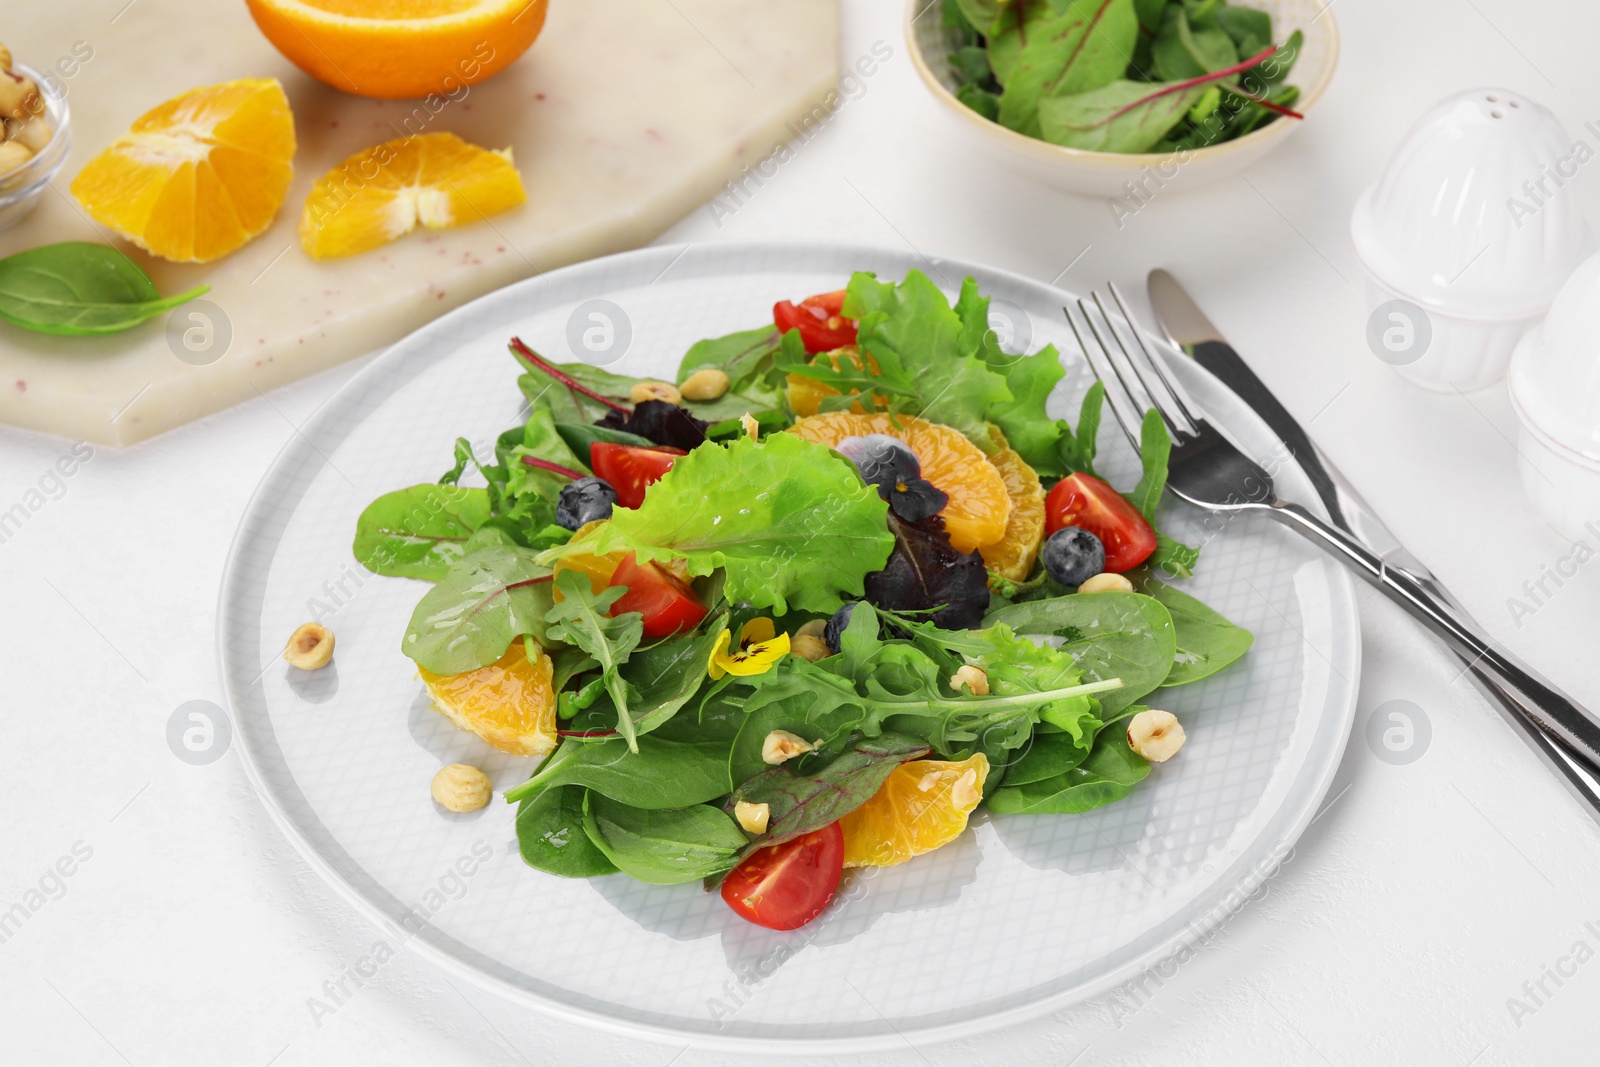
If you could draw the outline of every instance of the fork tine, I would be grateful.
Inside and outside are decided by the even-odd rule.
[[[1154,368],[1178,409],[1191,426],[1191,433],[1204,423],[1204,416],[1164,359],[1152,352],[1145,342],[1145,331],[1140,328],[1128,308],[1115,282],[1107,283],[1119,308],[1145,358]]]
[[[1062,308],[1070,327],[1094,374],[1104,384],[1106,394],[1116,420],[1136,452],[1140,449],[1140,429],[1142,418],[1119,373],[1112,363],[1088,315],[1086,307],[1081,299],[1077,302],[1093,344],[1080,330],[1068,307]]]
[[[1177,439],[1192,435],[1194,431],[1193,425],[1181,412],[1175,411],[1175,403],[1160,381],[1134,353],[1124,340],[1122,334],[1097,291],[1093,291],[1091,296],[1112,337],[1116,342],[1128,369],[1139,382],[1149,409],[1153,408],[1162,419],[1172,436]],[[1133,333],[1141,354],[1147,354],[1138,338],[1138,327],[1124,317],[1124,326]]]

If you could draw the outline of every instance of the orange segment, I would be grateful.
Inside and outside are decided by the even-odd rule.
[[[800,374],[788,374],[786,380],[786,400],[791,411],[797,418],[819,414],[821,403],[826,397],[839,395],[839,390],[832,386]],[[841,358],[847,358],[858,371],[862,367],[861,355],[858,346],[850,345],[832,352],[820,354],[813,358],[812,364],[826,357],[832,365],[834,370],[838,370]],[[878,364],[869,355],[867,359],[870,372],[875,374],[879,372]],[[858,402],[851,406],[850,412],[862,415],[867,410]],[[873,394],[874,409],[885,406],[884,400],[879,394]],[[852,390],[852,395],[860,395],[860,390]]]
[[[964,831],[969,815],[980,802],[989,767],[985,754],[977,753],[963,761],[917,760],[898,766],[869,800],[840,821],[845,840],[845,866],[891,866],[950,843]]]
[[[236,250],[268,228],[287,194],[296,144],[293,119],[285,93],[276,79],[250,79],[194,89],[162,104],[140,117],[129,131],[81,169],[70,189],[90,216],[156,256],[179,262],[209,262]]]
[[[811,441],[833,447],[847,437],[877,433],[890,435],[903,441],[918,455],[922,476],[949,495],[949,504],[941,513],[952,545],[960,552],[970,552],[998,542],[1005,535],[1012,505],[1001,473],[977,446],[952,428],[910,416],[881,413],[867,415],[844,412],[833,412],[799,419],[789,431]]]
[[[458,675],[439,676],[419,666],[418,673],[434,700],[436,707],[458,727],[470,731],[498,749],[517,755],[544,756],[556,746],[556,696],[552,684],[553,671],[550,657],[541,653],[533,663],[526,658],[523,641],[515,640],[504,655],[494,664]]]
[[[316,260],[347,256],[377,248],[421,226],[436,230],[469,224],[522,203],[526,198],[521,178],[511,161],[510,148],[496,153],[467,143],[450,133],[432,133],[392,140],[355,154],[320,179],[308,195],[298,229],[303,249]]]
[[[247,0],[258,27],[281,53],[310,75],[341,91],[378,98],[418,98],[440,93],[453,102],[465,95],[466,88],[495,74],[520,57],[539,35],[546,17],[547,0]]]
[[[1045,494],[1036,472],[1018,453],[1011,449],[998,429],[990,429],[1000,449],[987,457],[1001,474],[1012,507],[1005,532],[999,541],[980,550],[987,567],[1013,581],[1024,582],[1032,573],[1042,541],[1045,523]]]

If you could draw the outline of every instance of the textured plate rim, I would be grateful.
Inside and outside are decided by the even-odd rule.
[[[1199,919],[1169,919],[1170,932],[1133,958],[1096,978],[1027,1002],[958,1021],[907,1029],[886,1021],[883,1033],[807,1038],[724,1035],[615,1016],[518,987],[486,973],[422,938],[410,938],[403,944],[445,971],[516,1003],[618,1035],[697,1048],[782,1055],[850,1054],[900,1049],[912,1041],[939,1043],[967,1038],[1068,1008],[1140,976],[1189,941],[1200,941],[1227,922],[1236,909],[1220,908],[1259,870],[1263,859],[1241,854],[1208,893],[1192,902],[1185,911],[1201,910]],[[695,248],[730,257],[780,250],[793,257],[799,270],[809,257],[848,255],[863,262],[918,258],[976,276],[986,275],[1055,294],[1063,306],[1072,296],[1052,285],[1011,271],[961,259],[923,256],[891,247],[849,242],[757,240],[648,247],[597,258],[512,283],[442,315],[384,350],[322,402],[303,424],[312,425],[387,368],[402,347],[426,343],[432,335],[476,315],[481,306],[518,287],[532,287],[564,273],[610,270],[638,263],[661,263],[660,275]],[[1348,669],[1330,676],[1316,733],[1335,733],[1320,766],[1308,763],[1301,772],[1314,772],[1298,806],[1280,805],[1253,846],[1271,856],[1290,850],[1316,815],[1338,769],[1353,724],[1359,685],[1361,642],[1353,579],[1344,568],[1329,566],[1328,600],[1334,655],[1344,651]],[[299,433],[290,436],[265,470],[244,509],[228,551],[218,593],[216,659],[220,684],[234,728],[244,770],[262,804],[305,862],[358,913],[382,931],[391,927],[390,918],[344,877],[295,824],[265,780],[246,732],[238,729],[233,686],[226,664],[231,625],[226,608],[240,571],[239,560],[275,471],[304,443]],[[1196,364],[1191,370],[1225,392],[1227,388]],[[1321,514],[1319,500],[1306,505]]]

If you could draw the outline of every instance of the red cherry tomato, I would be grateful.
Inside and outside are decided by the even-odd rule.
[[[781,332],[786,333],[791,329],[798,329],[807,352],[812,354],[831,351],[855,343],[857,339],[857,326],[854,321],[844,318],[841,313],[845,290],[808,297],[798,305],[782,300],[774,306],[774,323]]]
[[[1155,550],[1157,543],[1155,532],[1139,511],[1108,484],[1090,475],[1080,472],[1060,480],[1046,497],[1046,536],[1068,525],[1087,529],[1102,541],[1106,554],[1105,570],[1109,572],[1120,573],[1141,565]]]
[[[649,448],[596,441],[590,446],[590,465],[596,475],[611,484],[618,496],[618,502],[622,507],[637,508],[642,503],[647,488],[671,469],[676,458],[688,454],[681,450],[665,446]]]
[[[844,837],[837,822],[781,844],[757,850],[726,877],[721,888],[721,896],[734,912],[751,923],[778,930],[791,930],[805,925],[822,913],[833,897],[843,871]]]
[[[630,612],[639,612],[643,617],[643,634],[646,639],[658,639],[697,626],[707,613],[707,609],[688,585],[653,563],[638,564],[634,553],[629,553],[618,565],[610,580],[610,586],[625,586],[628,590],[609,610],[615,617]]]

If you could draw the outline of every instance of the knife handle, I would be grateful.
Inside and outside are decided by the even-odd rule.
[[[1359,575],[1440,636],[1472,666],[1496,677],[1514,690],[1524,711],[1592,768],[1600,769],[1600,721],[1565,693],[1487,636],[1428,581],[1391,565],[1351,535],[1317,517],[1299,505],[1277,500],[1264,506],[1270,515],[1348,563]]]

